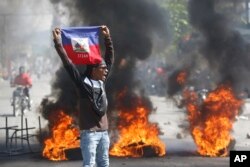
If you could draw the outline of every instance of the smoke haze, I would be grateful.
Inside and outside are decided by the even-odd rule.
[[[14,0],[10,1],[6,0],[2,0],[0,3],[0,40],[1,48],[0,58],[1,64],[3,68],[17,68],[21,65],[27,66],[27,69],[31,69],[33,72],[35,67],[31,66],[31,65],[39,55],[44,57],[48,56],[48,49],[50,46],[50,28],[52,23],[53,13],[52,6],[49,0],[44,0],[39,3],[39,8],[37,2],[32,0]]]
[[[115,63],[109,80],[112,82],[107,82],[107,92],[109,92],[109,103],[110,108],[114,108],[116,102],[115,95],[119,92],[126,88],[127,89],[127,93],[126,97],[122,103],[128,107],[132,104],[133,97],[135,94],[135,89],[139,87],[134,78],[135,66],[137,60],[143,60],[152,55],[152,48],[156,45],[153,41],[157,38],[160,46],[167,45],[169,39],[168,30],[168,25],[165,11],[155,4],[154,2],[146,0],[139,0],[135,1],[129,0],[124,1],[110,0],[103,1],[101,0],[84,1],[80,0],[73,2],[65,0],[63,1],[51,0],[58,12],[63,14],[61,16],[69,18],[69,26],[107,25],[110,30],[114,45],[115,53]],[[60,89],[65,90],[63,85],[72,85],[71,81],[62,83],[59,78],[54,81],[53,89]],[[142,94],[141,96],[146,98],[145,101],[152,103]],[[73,99],[66,92],[67,98]],[[67,75],[61,75],[66,77]],[[64,71],[63,69],[59,69]]]
[[[211,70],[217,74],[216,79],[216,83],[224,83],[228,82],[233,85],[235,91],[241,91],[245,88],[249,87],[250,81],[248,76],[250,71],[249,50],[249,43],[246,42],[240,34],[240,33],[233,29],[233,28],[229,21],[226,17],[215,10],[217,2],[213,0],[190,0],[189,5],[190,21],[193,26],[202,33],[205,39],[204,45],[201,48],[201,52],[208,61]]]
[[[244,91],[249,88],[250,83],[249,74],[250,71],[249,42],[245,40],[241,34],[236,29],[230,16],[230,13],[227,15],[221,11],[217,11],[221,8],[217,7],[221,5],[222,1],[210,0],[190,0],[188,4],[188,8],[190,23],[195,30],[195,35],[193,35],[189,43],[190,44],[189,52],[182,53],[182,60],[176,63],[179,67],[176,71],[184,69],[188,71],[189,75],[187,83],[198,89],[215,89],[220,84],[224,84],[226,83],[232,85],[234,91],[238,93]],[[168,94],[172,95],[182,88],[173,81],[169,80]],[[243,3],[239,1],[234,3]],[[176,76],[176,73],[172,74]]]

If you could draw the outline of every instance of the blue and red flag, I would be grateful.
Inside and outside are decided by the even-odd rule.
[[[61,28],[61,32],[62,42],[64,48],[69,58],[71,59],[72,63],[79,65],[80,64],[97,64],[101,62],[102,58],[100,50],[99,41],[99,36],[100,26],[94,26],[90,27],[77,27]]]

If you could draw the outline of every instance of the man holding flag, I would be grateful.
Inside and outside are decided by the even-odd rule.
[[[114,55],[113,46],[109,30],[107,26],[101,26],[99,27],[63,28],[55,28],[52,33],[53,33],[55,48],[62,61],[65,68],[79,90],[79,127],[81,131],[80,136],[80,141],[83,159],[83,167],[93,167],[96,163],[98,167],[109,167],[109,148],[110,142],[108,134],[108,121],[106,112],[108,104],[105,89],[105,85],[107,77],[111,69],[111,67],[114,61]],[[99,40],[98,36],[100,30],[104,38],[104,40],[106,51],[103,59],[100,53],[99,44]],[[87,66],[86,71],[82,74],[76,69],[75,64],[82,64]]]

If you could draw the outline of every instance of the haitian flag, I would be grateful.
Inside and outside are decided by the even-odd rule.
[[[102,58],[100,50],[99,41],[99,36],[100,26],[94,26],[90,27],[77,27],[61,28],[61,32],[62,44],[68,56],[74,64],[97,64],[101,62]]]

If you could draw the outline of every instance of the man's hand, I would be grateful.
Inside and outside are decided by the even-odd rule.
[[[110,35],[110,33],[108,27],[106,25],[102,25],[101,27],[101,31],[102,33],[105,37],[109,37]]]
[[[61,37],[61,32],[60,28],[56,28],[52,31],[53,37],[54,40],[59,40]]]

